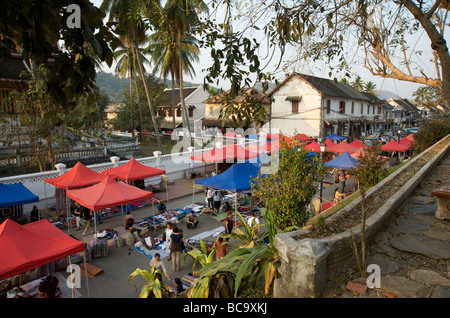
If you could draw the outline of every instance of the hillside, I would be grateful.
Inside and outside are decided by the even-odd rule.
[[[103,92],[109,96],[111,102],[120,102],[123,97],[122,93],[124,89],[128,89],[129,79],[122,79],[118,77],[111,73],[103,72],[98,72],[95,80],[96,84],[100,89]],[[201,84],[199,84],[188,82],[184,82],[184,86],[197,86]],[[166,83],[167,87],[171,87],[171,81],[167,79]]]

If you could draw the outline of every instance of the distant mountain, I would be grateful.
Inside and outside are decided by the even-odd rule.
[[[118,77],[111,73],[102,72],[98,72],[95,80],[96,84],[100,89],[104,93],[109,96],[111,102],[119,102],[123,98],[123,94],[122,94],[124,87],[128,87],[128,79],[122,79]]]
[[[96,84],[105,94],[109,96],[111,102],[120,102],[123,98],[123,90],[128,88],[129,83],[129,79],[126,78],[122,79],[118,77],[111,73],[103,72],[98,72],[95,80]],[[201,84],[197,84],[189,82],[184,82],[184,86],[197,86]],[[171,81],[167,79],[166,83],[167,87],[171,88]],[[163,81],[161,79],[161,84]]]
[[[378,92],[378,98],[386,100],[389,100],[391,98],[396,99],[400,98],[397,94],[387,90],[382,90]]]

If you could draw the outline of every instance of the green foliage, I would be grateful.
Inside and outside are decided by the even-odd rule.
[[[274,245],[275,235],[278,233],[273,216],[269,208],[260,212],[263,214],[263,222],[268,230],[262,235],[249,239],[250,234],[256,234],[248,226],[240,214],[239,215],[241,221],[244,227],[244,231],[237,235],[221,235],[225,238],[230,238],[243,239],[242,244],[237,248],[228,253],[224,258],[219,261],[206,262],[199,271],[200,278],[194,282],[188,294],[191,297],[208,297],[212,296],[219,297],[238,297],[239,294],[244,297],[255,288],[264,274],[265,295],[269,293],[274,280],[280,276],[278,269],[280,265],[280,259],[277,250]],[[267,234],[270,244],[265,244],[261,238]],[[288,227],[283,232],[290,231],[298,228],[294,227]],[[215,292],[211,293],[211,286],[215,286]]]
[[[222,234],[222,238],[232,238],[236,239],[242,243],[239,244],[240,248],[250,248],[256,245],[258,241],[268,234],[268,233],[264,231],[258,234],[258,230],[256,226],[249,226],[245,221],[240,213],[236,211],[237,214],[242,224],[241,228],[236,228],[232,233],[226,234]]]
[[[383,179],[388,175],[388,171],[384,166],[384,160],[382,160],[382,152],[381,148],[374,146],[368,146],[364,148],[364,151],[359,155],[358,162],[356,169],[350,169],[349,173],[354,175],[355,178],[364,189],[366,190],[379,182]]]
[[[315,182],[318,182],[325,171],[323,165],[317,161],[307,158],[308,153],[300,148],[298,151],[295,147],[288,147],[282,138],[278,168],[274,173],[266,175],[259,175],[252,183],[252,189],[255,195],[265,201],[266,207],[273,211],[273,216],[276,224],[279,228],[284,229],[290,226],[301,226],[307,221],[307,206],[315,195],[316,191]]]
[[[21,51],[22,57],[27,61],[39,62],[41,66],[50,71],[49,76],[46,80],[46,92],[51,95],[53,103],[64,108],[69,109],[74,106],[80,94],[95,86],[94,81],[96,75],[95,66],[98,62],[106,62],[110,67],[113,59],[112,51],[118,43],[114,35],[110,30],[110,25],[104,25],[103,20],[105,14],[88,0],[74,0],[69,3],[79,5],[80,9],[81,23],[81,28],[68,28],[67,21],[70,15],[66,10],[68,2],[64,0],[13,0],[0,2],[0,32],[2,36],[0,40],[0,59],[4,60],[10,58],[9,53],[13,51]]]
[[[447,117],[442,119],[434,119],[430,121],[425,122],[424,125],[414,134],[415,152],[419,153],[425,150],[435,143],[449,134],[450,134],[450,121]]]
[[[129,275],[127,282],[128,285],[130,278],[132,278],[135,287],[137,292],[137,285],[136,287],[135,277],[139,275],[143,277],[147,281],[147,285],[143,286],[143,287],[139,296],[141,298],[147,298],[151,297],[158,298],[162,298],[162,292],[164,289],[158,277],[160,274],[162,277],[162,272],[159,270],[155,270],[154,264],[150,272],[146,270],[136,269],[133,273]]]

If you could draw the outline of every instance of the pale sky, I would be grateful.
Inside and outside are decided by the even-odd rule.
[[[408,82],[390,79],[384,79],[377,76],[373,76],[365,68],[360,65],[363,61],[362,57],[354,56],[353,59],[352,70],[354,74],[350,77],[350,81],[354,80],[356,74],[360,75],[364,82],[373,81],[376,85],[376,91],[389,91],[404,98],[412,98],[412,93],[422,85]],[[281,81],[285,78],[284,74],[291,73],[294,71],[325,78],[329,78],[329,67],[324,63],[317,62],[313,64],[311,63],[304,65],[298,66],[297,69],[291,68],[286,71],[286,73],[281,72],[275,76]],[[201,49],[200,62],[196,64],[196,75],[192,78],[186,75],[184,77],[185,81],[202,84],[207,69],[212,63],[208,49]],[[416,34],[417,37],[411,45],[415,49],[423,51],[422,59],[421,63],[431,59],[431,50],[427,36],[422,30],[421,33]],[[429,63],[423,67],[426,74],[431,74],[431,77],[435,77],[434,67]],[[224,82],[220,82],[219,86],[225,89],[229,88],[231,84]],[[112,68],[103,67],[103,71],[113,73],[114,64]],[[261,48],[260,55],[262,59],[268,53]],[[95,6],[99,6],[102,0],[92,0]],[[333,77],[342,78],[344,74],[333,73]],[[236,24],[244,24],[248,21],[240,20]],[[267,68],[267,71],[273,71],[274,66]],[[274,59],[273,65],[277,64],[278,60]],[[261,38],[261,46],[265,41]],[[214,82],[211,86],[217,86]],[[263,59],[261,65],[265,64]],[[392,96],[394,99],[398,96]]]

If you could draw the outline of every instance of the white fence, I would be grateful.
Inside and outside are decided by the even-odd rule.
[[[159,152],[153,152],[156,156],[136,159],[139,163],[152,167],[166,170],[166,175],[169,180],[173,180],[182,179],[185,172],[192,169],[203,174],[205,170],[212,171],[216,165],[202,162],[196,162],[190,159],[190,156],[199,155],[212,149],[212,147],[197,150],[193,147],[189,147],[189,151],[163,155]],[[46,208],[55,203],[55,187],[45,182],[43,180],[58,177],[60,174],[58,170],[29,174],[0,178],[0,183],[9,184],[21,183],[41,200],[37,203],[25,204],[23,207],[25,213],[29,213],[33,205],[37,205],[39,209]],[[100,172],[114,167],[114,162],[110,162],[86,166],[95,171]],[[240,138],[235,138],[235,142],[240,144],[245,147],[249,144],[256,143],[259,141]],[[145,179],[145,185],[160,183],[160,176]],[[128,160],[116,162],[119,165],[126,163]],[[228,137],[228,141],[224,144],[232,143]],[[63,172],[66,172],[70,169],[67,169]]]

